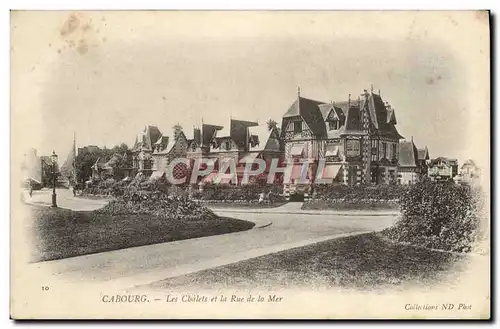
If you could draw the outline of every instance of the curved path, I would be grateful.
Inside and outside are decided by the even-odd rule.
[[[314,216],[298,213],[292,214],[280,212],[254,212],[243,209],[233,210],[224,209],[220,212],[215,210],[220,216],[233,217],[259,223],[273,223],[265,227],[234,233],[137,247],[52,261],[30,264],[30,269],[43,272],[50,275],[55,284],[67,283],[87,284],[105,287],[111,289],[123,289],[148,284],[152,282],[205,269],[228,264],[247,259],[292,248],[343,236],[381,230],[391,225],[397,217],[392,215],[372,216],[340,216],[333,213]]]
[[[92,211],[104,207],[108,203],[110,199],[91,199],[77,196],[75,197],[69,189],[62,189],[58,188],[56,191],[58,207],[78,211]],[[31,198],[25,190],[23,196],[25,203],[42,206],[51,206],[52,198],[52,189],[41,189],[43,190],[33,191]]]

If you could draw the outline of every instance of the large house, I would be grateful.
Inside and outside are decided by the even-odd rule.
[[[444,157],[438,157],[438,158],[431,160],[429,164],[428,173],[428,177],[433,181],[437,181],[450,180],[454,178],[458,173],[458,161],[455,159],[451,159]]]
[[[367,184],[385,184],[396,181],[398,173],[398,162],[399,140],[403,137],[397,132],[395,110],[387,103],[383,101],[380,95],[365,90],[357,100],[351,100],[340,102],[322,102],[302,97],[299,90],[297,98],[283,116],[281,134],[285,144],[285,161],[292,163],[296,166],[301,166],[300,161],[305,160],[313,162],[308,171],[309,182],[314,182],[317,165],[313,163],[325,158],[326,164],[322,178],[348,185]],[[292,186],[297,180],[297,174],[300,170],[293,168],[291,176]]]

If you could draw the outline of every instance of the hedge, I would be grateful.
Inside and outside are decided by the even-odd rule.
[[[410,187],[401,185],[381,185],[369,186],[371,185],[363,186],[364,185],[356,186],[349,186],[336,184],[334,185],[316,185],[314,189],[314,195],[315,199],[323,200],[327,201],[332,200],[357,201],[366,200],[395,200],[399,199],[400,195],[406,191]]]
[[[263,186],[257,185],[245,185],[239,186],[215,184],[208,184],[203,187],[203,192],[199,192],[198,188],[193,189],[192,197],[196,199],[210,201],[228,200],[233,201],[239,200],[250,201],[259,200],[260,194],[264,193],[274,202],[284,201],[286,199],[281,195],[283,190],[282,186],[278,185]]]
[[[453,183],[441,183],[426,181],[412,186],[406,192],[402,194],[400,200],[401,218],[394,226],[383,233],[391,239],[431,248],[460,252],[470,252],[482,238],[485,232],[480,225],[483,218],[483,205],[484,197],[478,188],[467,185],[457,185]]]

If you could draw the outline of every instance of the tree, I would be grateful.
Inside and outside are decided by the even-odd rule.
[[[86,148],[82,148],[75,160],[75,167],[77,180],[80,184],[86,181],[91,177],[92,173],[92,167],[99,158],[103,155],[103,151],[101,150],[97,152],[89,152]]]
[[[270,119],[266,122],[268,129],[269,130],[273,130],[271,129],[277,128],[277,122],[275,120],[271,119]]]

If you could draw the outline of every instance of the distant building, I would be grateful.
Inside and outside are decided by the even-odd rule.
[[[440,181],[453,179],[458,173],[458,161],[455,159],[451,159],[444,157],[438,157],[438,158],[431,160],[429,164],[428,173],[428,177],[433,181]]]
[[[477,166],[473,160],[469,159],[462,165],[459,171],[459,176],[458,174],[455,178],[456,182],[460,183],[475,184],[479,182],[481,175],[481,169]]]
[[[420,173],[420,169],[418,157],[418,151],[415,145],[412,140],[410,141],[403,141],[399,143],[399,161],[398,180],[398,184],[405,185],[411,185],[417,183],[419,180]]]
[[[154,143],[158,141],[162,134],[161,133],[157,126],[147,125],[137,136],[134,145],[132,149],[132,158],[133,164],[134,174],[141,173],[149,177],[153,171],[153,161],[152,154],[154,150]]]
[[[420,173],[421,177],[426,177],[428,173],[428,168],[430,160],[429,152],[427,146],[426,146],[422,149],[418,149],[418,165],[420,169]]]
[[[398,178],[398,184],[407,185],[415,184],[427,176],[429,160],[429,153],[427,147],[419,150],[414,143],[412,137],[411,141],[402,141],[399,143]]]
[[[161,134],[157,141],[152,145],[153,151],[152,155],[153,167],[152,177],[161,176],[166,172],[169,165],[174,158],[186,158],[189,143],[180,125],[173,126],[173,136],[171,137]],[[179,164],[177,168],[185,167],[187,165]]]

